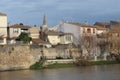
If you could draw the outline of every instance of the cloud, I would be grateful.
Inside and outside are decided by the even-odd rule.
[[[42,23],[42,19],[44,14],[46,14],[48,22],[48,24],[52,25],[56,24],[62,19],[69,20],[73,20],[79,22],[79,21],[83,21],[87,20],[91,22],[98,20],[103,20],[103,19],[100,19],[104,17],[105,20],[111,19],[115,19],[119,18],[120,10],[120,4],[119,6],[120,0],[13,0],[1,0],[0,4],[1,6],[0,8],[1,12],[5,12],[8,16],[8,21],[11,21],[13,23],[18,23],[22,22],[26,24],[35,25],[33,24],[41,25]]]

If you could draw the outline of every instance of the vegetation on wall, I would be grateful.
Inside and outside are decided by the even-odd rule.
[[[23,41],[23,43],[27,43],[30,42],[31,38],[30,36],[29,38],[29,34],[24,32],[22,32],[17,39],[17,41]]]

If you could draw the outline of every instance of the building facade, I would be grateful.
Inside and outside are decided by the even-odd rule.
[[[9,33],[9,36],[10,38],[17,37],[23,32],[30,34],[28,33],[30,33],[30,29],[31,27],[30,26],[26,26],[22,24],[17,24],[9,26],[9,31],[8,29]]]
[[[8,37],[7,36],[7,15],[3,13],[0,13],[0,36]]]
[[[66,45],[67,44],[72,44],[73,42],[73,35],[70,33],[57,32],[53,31],[49,31],[47,34],[48,41],[53,45],[57,45],[62,44]]]
[[[38,27],[31,27],[30,30],[30,37],[33,39],[39,39],[40,34],[39,31],[40,33],[40,28]]]
[[[62,22],[59,27],[57,27],[56,31],[58,32],[71,33],[73,34],[73,43],[76,45],[78,45],[80,40],[80,37],[84,35],[96,35],[96,31],[97,33],[96,28],[93,27],[89,25],[83,24],[72,22]]]

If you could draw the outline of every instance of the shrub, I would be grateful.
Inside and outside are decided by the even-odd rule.
[[[36,62],[36,63],[30,66],[30,69],[38,69],[42,68],[43,63],[39,62]]]
[[[90,64],[90,62],[86,60],[78,60],[75,62],[76,66],[89,66]]]

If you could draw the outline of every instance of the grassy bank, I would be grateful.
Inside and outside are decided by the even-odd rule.
[[[43,67],[43,63],[37,62],[30,67],[30,69],[38,69],[51,68],[62,68],[73,67],[82,66],[86,66],[99,65],[103,65],[116,64],[120,64],[118,62],[114,61],[89,61],[85,62],[87,61],[82,61],[82,63],[80,62],[79,64],[81,65],[79,65],[75,63],[56,63],[48,65]]]
[[[62,68],[71,67],[75,67],[76,65],[72,63],[53,63],[55,64],[51,64],[46,67],[49,68]]]

